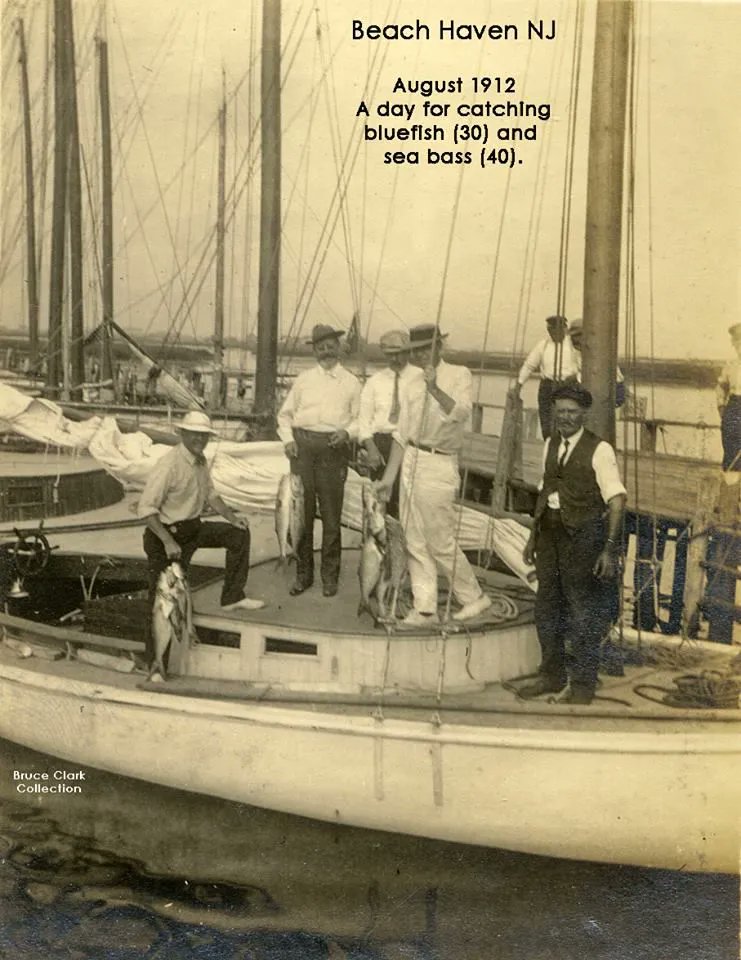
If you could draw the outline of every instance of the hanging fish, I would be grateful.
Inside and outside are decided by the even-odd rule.
[[[299,475],[292,473],[287,473],[281,479],[278,490],[275,512],[275,527],[279,545],[279,565],[284,565],[289,562],[291,558],[295,558],[297,548],[304,531],[304,518],[305,502],[303,482]]]
[[[186,577],[180,563],[173,561],[161,573],[158,580],[152,618],[152,632],[154,643],[154,660],[150,672],[150,679],[166,679],[168,669],[173,673],[182,672],[185,653],[190,642],[192,627],[192,614],[190,593]]]
[[[377,497],[371,482],[364,482],[362,489],[363,517],[363,539],[360,552],[360,560],[358,572],[360,587],[360,602],[358,608],[358,617],[366,609],[376,620],[382,606],[379,601],[378,586],[381,581],[386,562],[386,534],[385,511]],[[371,599],[375,596],[377,603],[377,613],[371,607]]]
[[[384,563],[376,593],[379,611],[379,620],[391,621],[396,618],[399,597],[403,582],[408,570],[406,542],[402,524],[395,517],[385,516],[385,541]]]

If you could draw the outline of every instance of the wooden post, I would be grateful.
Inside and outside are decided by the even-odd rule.
[[[714,514],[717,497],[717,488],[710,484],[698,483],[696,509],[690,525],[690,540],[687,553],[687,566],[685,584],[683,614],[683,634],[692,637],[697,635],[699,625],[700,605],[703,596],[705,580],[704,562],[706,558],[710,524],[714,521]]]
[[[518,427],[522,419],[522,401],[520,397],[508,392],[506,399],[499,445],[497,452],[497,463],[493,483],[491,504],[493,512],[505,510],[507,506],[507,495],[508,483],[513,474],[517,449],[517,441]]]

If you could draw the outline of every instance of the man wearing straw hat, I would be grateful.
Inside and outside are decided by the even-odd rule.
[[[379,346],[384,355],[387,365],[369,377],[362,389],[358,425],[358,439],[365,449],[365,458],[373,480],[381,479],[392,448],[392,435],[398,424],[403,390],[410,379],[421,376],[420,369],[409,363],[409,334],[403,330],[391,330],[381,336]],[[398,476],[392,488],[387,507],[387,514],[398,519],[399,485]]]
[[[221,596],[222,609],[256,610],[264,607],[264,602],[246,596],[244,590],[249,570],[250,536],[248,525],[214,490],[204,452],[209,440],[215,434],[209,416],[201,411],[189,411],[179,425],[180,442],[157,461],[148,478],[138,504],[138,516],[146,520],[143,544],[149,563],[150,599],[154,600],[159,574],[172,562],[178,560],[186,573],[193,554],[200,547],[226,549],[225,573]],[[201,516],[207,503],[228,522],[201,522]],[[151,662],[154,649],[147,638],[147,653]]]
[[[410,362],[424,374],[410,380],[403,391],[398,425],[389,461],[377,491],[381,498],[388,497],[397,473],[401,467],[400,519],[405,530],[414,606],[403,623],[410,627],[429,626],[438,622],[438,569],[447,577],[452,595],[461,607],[452,617],[456,620],[470,620],[485,613],[491,603],[490,598],[484,594],[468,561],[457,543],[455,501],[459,485],[458,455],[462,445],[465,427],[472,410],[472,375],[467,367],[445,363],[442,357],[442,342],[446,337],[435,324],[421,324],[410,329]]]
[[[314,577],[313,530],[317,501],[323,528],[321,559],[321,574],[324,597],[332,597],[337,593],[341,559],[341,516],[349,452],[349,440],[357,436],[357,421],[361,388],[358,379],[339,363],[341,332],[325,324],[316,324],[310,340],[317,363],[297,377],[278,415],[278,432],[291,463],[291,471],[301,476],[304,489],[304,532],[297,549],[297,576],[289,591],[293,597],[312,587]]]

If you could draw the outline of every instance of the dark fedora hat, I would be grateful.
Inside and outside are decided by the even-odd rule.
[[[561,399],[566,399],[575,401],[578,405],[584,409],[589,409],[592,405],[593,400],[592,395],[589,390],[577,383],[565,383],[554,389],[551,395],[551,402]]]
[[[308,344],[315,345],[325,340],[332,338],[339,338],[345,335],[345,331],[336,330],[331,326],[324,324],[318,324],[313,327],[311,339],[304,341]]]
[[[562,325],[567,328],[568,324],[568,321],[566,317],[561,315],[552,315],[547,317],[545,322],[549,326],[555,326]]]
[[[449,335],[440,331],[438,326],[434,324],[421,324],[412,327],[409,332],[409,349],[413,350],[419,348],[431,346],[435,342],[446,338]]]

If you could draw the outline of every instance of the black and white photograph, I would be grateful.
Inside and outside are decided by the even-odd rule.
[[[735,0],[158,0],[3,0],[0,70],[0,956],[34,960],[721,960],[739,956],[741,843],[741,219],[741,4]]]

